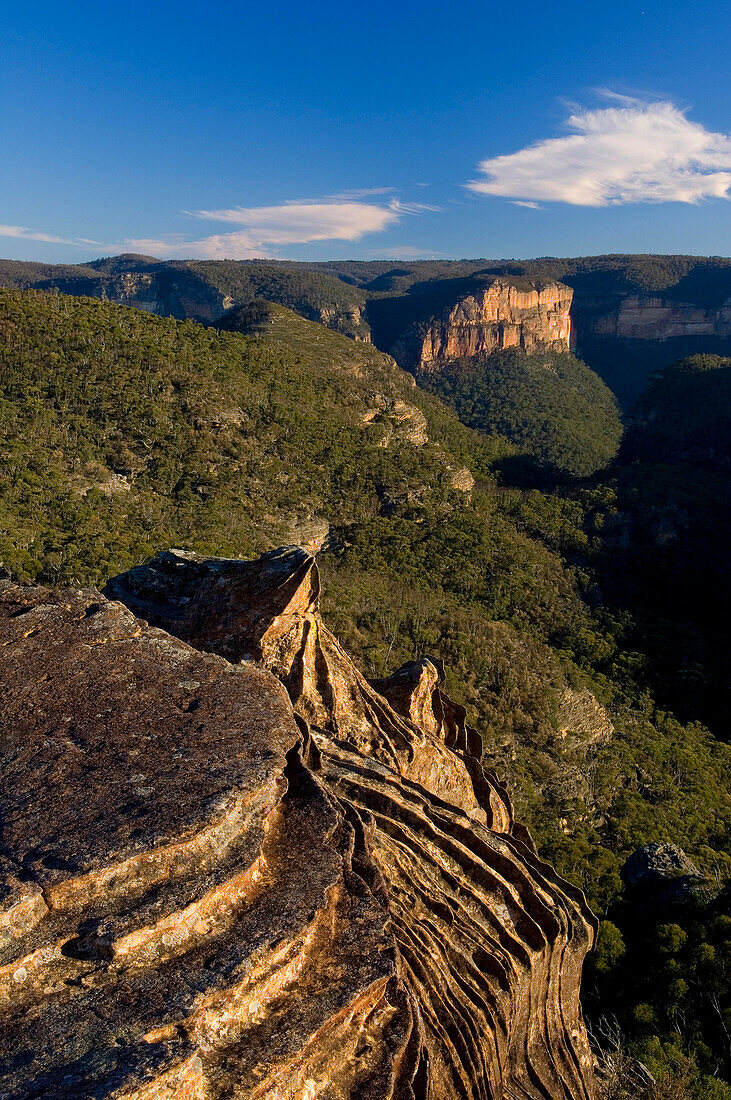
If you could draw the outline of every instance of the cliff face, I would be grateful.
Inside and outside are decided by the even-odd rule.
[[[624,408],[630,410],[647,387],[651,376],[678,360],[697,354],[731,355],[731,297],[724,303],[704,306],[657,296],[631,295],[609,299],[577,292],[574,302],[573,321],[578,356],[583,359],[604,379]]]
[[[322,287],[320,275],[299,276],[283,267],[215,261],[203,266],[187,261],[164,262],[141,256],[122,256],[69,269],[49,266],[39,278],[37,272],[11,269],[6,273],[9,285],[33,286],[38,289],[92,297],[140,309],[152,314],[193,320],[207,324],[223,320],[239,306],[245,306],[256,300],[272,301],[293,309],[305,317],[359,341],[370,342],[370,331],[363,308],[364,298],[353,300],[353,292],[333,276]]]
[[[139,309],[158,316],[172,316],[181,320],[189,318],[200,322],[209,323],[219,319],[236,304],[235,300],[203,280],[193,280],[184,273],[179,275],[159,263],[156,270],[91,273],[82,277],[47,279],[36,282],[36,288],[44,290],[58,290],[63,293],[92,297]]]
[[[623,298],[615,308],[598,316],[584,319],[581,327],[582,333],[631,339],[662,341],[682,337],[714,337],[725,339],[731,338],[731,298],[720,308],[702,308],[692,304],[666,300],[659,297],[642,297],[634,295]]]
[[[442,362],[484,354],[510,347],[522,347],[529,353],[545,350],[569,351],[571,343],[570,309],[573,293],[570,288],[559,283],[531,284],[523,279],[520,285],[496,277],[488,286],[464,297],[439,317],[428,323],[414,326],[398,340],[392,351],[398,361],[412,369],[433,371]]]
[[[98,295],[102,299],[144,310],[160,316],[173,316],[179,319],[191,319],[208,324],[218,319],[236,304],[234,299],[210,286],[198,285],[191,287],[183,281],[179,283],[174,279],[146,274],[127,273],[104,281],[100,281]]]
[[[459,708],[442,691],[439,663],[423,659],[372,685],[363,678],[317,616],[318,570],[305,551],[285,548],[251,562],[203,559],[173,551],[109,584],[110,601],[92,591],[51,592],[5,584],[0,599],[0,661],[9,752],[6,764],[2,986],[4,1097],[103,1095],[127,1100],[245,1098],[413,1100],[587,1099],[593,1096],[591,1062],[577,999],[581,966],[594,926],[580,894],[537,857],[527,834],[515,824],[505,790],[479,763],[480,746]]]

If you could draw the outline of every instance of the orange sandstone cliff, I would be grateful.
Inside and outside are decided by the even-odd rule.
[[[173,550],[110,583],[107,598],[92,590],[52,592],[3,583],[0,593],[0,677],[3,694],[4,752],[0,1012],[4,1056],[0,1092],[7,1098],[107,1097],[119,1100],[356,1100],[592,1100],[592,1061],[578,1003],[581,967],[595,930],[582,896],[537,856],[527,832],[515,823],[505,790],[480,764],[480,746],[461,709],[442,692],[440,662],[424,658],[373,684],[365,680],[318,617],[318,570],[307,552],[287,547],[252,562],[205,559]]]
[[[511,347],[519,347],[530,353],[550,350],[569,351],[572,342],[570,312],[573,294],[572,288],[559,283],[540,283],[525,279],[516,280],[494,277],[487,285],[463,297],[430,321],[414,324],[399,338],[391,350],[398,362],[410,369],[427,370],[439,369],[439,363],[484,354]]]

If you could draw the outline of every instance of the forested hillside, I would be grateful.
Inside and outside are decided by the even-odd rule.
[[[90,296],[137,306],[157,314],[214,322],[232,307],[260,298],[271,300],[356,339],[369,339],[369,328],[364,317],[365,294],[335,276],[292,265],[262,262],[220,261],[160,261],[148,256],[125,254],[80,265],[49,265],[16,261],[0,261],[0,286],[21,289],[57,290],[67,294]]]
[[[445,660],[448,688],[466,707],[483,740],[485,758],[506,780],[543,853],[584,890],[602,921],[598,951],[586,977],[585,1003],[598,1035],[611,1016],[624,1049],[641,1060],[665,1091],[655,1096],[726,1100],[730,1095],[728,974],[731,963],[731,750],[722,740],[724,625],[714,591],[719,563],[705,530],[726,474],[705,470],[696,492],[676,475],[675,456],[664,451],[546,489],[511,487],[509,469],[536,431],[537,398],[529,400],[506,367],[512,424],[524,400],[525,437],[487,418],[476,432],[381,353],[272,304],[232,321],[232,332],[81,298],[4,289],[0,294],[0,556],[13,576],[53,584],[97,584],[169,546],[243,557],[286,542],[321,544],[326,619],[371,677],[385,676],[407,659],[428,653]],[[679,845],[699,871],[681,889],[652,895],[621,871],[632,852],[656,841]],[[617,426],[602,391],[596,390],[598,450],[589,464],[565,467],[582,476],[610,461],[617,438]],[[593,414],[589,406],[582,421],[587,437]],[[673,588],[693,588],[691,602]]]
[[[157,314],[215,323],[231,309],[261,298],[274,301],[357,340],[372,340],[381,350],[390,351],[410,326],[424,324],[465,296],[479,292],[494,276],[543,283],[561,282],[573,288],[572,323],[577,355],[603,379],[627,411],[644,388],[650,375],[682,357],[700,353],[729,355],[731,344],[727,305],[731,300],[731,259],[720,257],[645,255],[614,255],[566,258],[387,261],[334,261],[319,263],[265,260],[163,261],[147,256],[125,254],[78,265],[57,265],[0,260],[0,287],[50,289],[130,304]]]
[[[731,440],[728,429],[731,418],[731,358],[714,355],[696,355],[677,362],[655,376],[635,406],[624,449],[625,461],[640,460],[699,466],[709,469],[727,470],[731,462]]]
[[[421,376],[420,384],[442,397],[456,412],[462,422],[487,434],[503,436],[514,444],[519,454],[529,457],[538,469],[544,467],[547,475],[562,473],[577,476],[585,476],[605,467],[617,453],[622,433],[619,414],[613,397],[600,378],[569,353],[546,352],[538,355],[527,355],[520,347],[494,353],[488,357],[457,360],[447,368]]]

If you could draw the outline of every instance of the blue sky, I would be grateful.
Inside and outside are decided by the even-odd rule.
[[[292,3],[100,3],[4,4],[0,75],[0,256],[72,263],[124,250],[167,256],[336,258],[576,255],[607,252],[731,253],[731,99],[727,72],[731,35],[727,4],[716,0],[591,3],[398,2],[390,6]]]

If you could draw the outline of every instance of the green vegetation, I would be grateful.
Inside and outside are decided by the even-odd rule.
[[[336,277],[299,266],[257,261],[160,261],[150,257],[126,254],[81,265],[53,265],[0,260],[0,286],[22,289],[33,288],[113,300],[135,296],[135,283],[124,276],[140,276],[148,281],[140,284],[141,296],[158,302],[159,312],[183,319],[191,315],[215,319],[225,312],[224,300],[229,299],[239,306],[260,298],[271,300],[356,339],[367,339],[370,332],[363,315],[365,294]]]
[[[721,713],[726,617],[716,584],[723,553],[709,533],[718,530],[718,494],[728,489],[725,472],[688,467],[684,479],[666,462],[633,462],[548,492],[510,488],[501,472],[521,451],[505,439],[472,430],[372,346],[354,342],[277,306],[260,306],[240,321],[247,334],[221,331],[87,299],[5,290],[0,297],[0,557],[14,576],[43,583],[99,583],[168,545],[244,557],[295,540],[315,521],[330,526],[332,548],[322,555],[325,617],[370,675],[383,675],[414,656],[434,652],[447,662],[449,691],[465,704],[484,741],[486,760],[502,772],[542,852],[583,889],[605,924],[601,948],[587,981],[587,1005],[595,1022],[603,1012],[617,1015],[630,1053],[643,1061],[660,1083],[654,1096],[718,1097],[730,1079],[728,982],[707,987],[708,968],[727,958],[731,850],[731,751],[698,720],[715,721]],[[622,862],[638,846],[663,839],[681,845],[706,876],[701,894],[648,917],[621,879]],[[391,415],[397,402],[425,416],[429,442],[411,442],[407,421]],[[478,482],[470,494],[453,489],[453,473],[467,465]]]
[[[633,410],[636,422],[629,434],[624,448],[626,460],[650,461],[698,466],[719,469],[727,468],[731,462],[731,437],[728,432],[731,421],[731,358],[701,353],[677,362],[653,379]]]
[[[257,298],[267,299],[282,305],[312,320],[320,321],[346,335],[363,338],[368,335],[368,327],[359,316],[365,305],[365,294],[332,276],[283,265],[258,262],[212,261],[188,261],[185,267],[236,301],[242,303]]]
[[[731,260],[719,257],[631,255],[515,260],[334,261],[321,263],[285,261],[161,261],[151,257],[127,254],[78,265],[58,265],[0,260],[0,287],[33,288],[124,301],[134,298],[135,275],[140,279],[143,300],[155,303],[156,313],[213,322],[225,313],[225,298],[240,306],[259,298],[273,301],[358,340],[371,338],[379,348],[390,351],[413,324],[418,326],[499,275],[512,281],[563,282],[574,288],[572,314],[580,357],[604,380],[624,408],[629,408],[643,390],[649,375],[677,359],[699,352],[728,354],[729,340],[719,336],[673,337],[659,341],[594,334],[594,317],[614,311],[623,295],[655,295],[670,301],[691,303],[700,308],[719,309],[731,295]]]
[[[523,275],[530,278],[557,279],[573,287],[578,302],[592,301],[621,294],[650,294],[677,301],[690,302],[706,308],[718,308],[727,300],[731,289],[731,260],[727,258],[677,255],[616,254],[612,255],[571,258],[542,258],[534,260],[502,262],[487,266],[485,270],[500,274]]]
[[[533,279],[564,282],[573,287],[578,300],[624,294],[657,294],[674,300],[692,302],[711,308],[722,306],[731,292],[731,262],[728,258],[679,255],[614,254],[610,255],[566,258],[546,257],[530,260],[491,260],[359,261],[331,261],[326,263],[302,265],[314,270],[330,273],[364,288],[370,294],[419,292],[426,284],[435,280],[451,280],[479,273],[522,276]]]
[[[463,423],[489,434],[504,436],[523,454],[554,471],[575,476],[585,476],[607,465],[617,452],[622,432],[618,411],[611,393],[597,375],[570,354],[551,352],[529,356],[521,349],[515,347],[478,359],[458,361],[439,371],[422,375],[421,384],[442,397],[457,413]]]
[[[0,484],[3,515],[0,556],[23,579],[95,581],[172,541],[203,546],[212,552],[248,553],[282,541],[313,513],[343,524],[374,513],[382,496],[396,496],[416,479],[434,485],[433,494],[445,493],[451,461],[469,453],[486,470],[497,448],[466,431],[437,401],[424,395],[419,402],[429,416],[432,443],[424,449],[383,447],[389,402],[413,400],[413,381],[370,345],[358,344],[274,306],[262,336],[249,338],[86,299],[4,291],[0,297],[0,334],[3,352],[0,418],[3,434]],[[376,402],[384,406],[369,421],[362,422]]]

